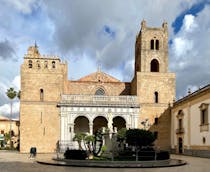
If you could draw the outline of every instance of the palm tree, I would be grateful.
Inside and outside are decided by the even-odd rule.
[[[73,139],[73,141],[77,141],[79,146],[79,149],[82,150],[83,150],[82,145],[81,146],[82,140],[83,142],[86,135],[85,133],[76,133]],[[85,144],[84,145],[85,147]],[[86,150],[86,147],[85,148]]]
[[[87,145],[89,153],[92,154],[93,152],[93,144],[95,140],[95,137],[92,135],[88,135],[86,136],[85,136],[84,140]]]
[[[20,100],[21,95],[21,91],[20,90],[16,93],[18,94],[16,95],[19,100]]]
[[[14,89],[15,88],[10,87],[12,88],[7,89],[7,92],[6,93],[8,97],[10,100],[11,107],[10,114],[10,147],[12,147],[11,136],[12,122],[11,124],[12,120],[12,107],[13,99],[16,97],[17,93]]]

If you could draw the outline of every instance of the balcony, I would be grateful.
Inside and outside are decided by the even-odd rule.
[[[61,106],[100,106],[106,106],[113,107],[111,106],[124,107],[139,108],[139,104],[137,98],[137,96],[112,96],[86,95],[61,95],[61,102],[58,104]]]
[[[200,132],[209,131],[209,124],[201,124],[200,127]]]
[[[177,129],[176,130],[176,134],[183,134],[185,132],[184,129],[185,128],[179,128]]]

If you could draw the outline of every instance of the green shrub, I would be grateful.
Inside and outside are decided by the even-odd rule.
[[[161,151],[157,153],[157,160],[165,160],[170,158],[170,155],[168,151]]]
[[[139,129],[130,129],[126,131],[126,141],[129,145],[139,147],[141,149],[142,146],[148,146],[152,144],[155,140],[155,137],[153,133],[147,130]]]
[[[85,160],[87,157],[87,152],[83,150],[79,150],[71,149],[73,150],[67,149],[64,154],[65,159],[69,159],[80,160]]]
[[[143,151],[139,151],[138,154],[138,159],[141,161],[155,160],[155,151],[150,150],[146,151],[147,150],[141,150]]]

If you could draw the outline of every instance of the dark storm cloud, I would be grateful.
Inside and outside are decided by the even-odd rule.
[[[0,58],[6,60],[10,59],[14,59],[15,57],[15,51],[13,47],[9,41],[7,40],[0,42]]]
[[[160,2],[158,0],[151,2],[144,0],[134,0],[130,2],[118,0],[115,1],[109,0],[103,2],[96,0],[83,1],[79,0],[75,1],[53,0],[55,1],[44,1],[48,15],[54,26],[54,39],[60,51],[65,54],[71,53],[81,57],[83,53],[91,53],[90,60],[96,61],[99,60],[106,69],[111,69],[125,65],[134,59],[134,54],[135,38],[140,29],[140,24],[143,18],[148,20],[148,25],[152,24],[152,26],[160,26],[165,18],[169,22],[175,17],[173,16],[183,9],[179,6],[180,1],[170,2],[165,0],[161,1],[162,6],[159,6]],[[164,6],[172,7],[170,11]],[[129,72],[127,71],[123,71],[125,75]],[[141,7],[144,3],[144,8]],[[159,7],[157,11],[157,6]],[[165,15],[167,11],[167,16]]]

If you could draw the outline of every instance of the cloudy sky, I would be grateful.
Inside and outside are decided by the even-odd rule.
[[[176,98],[178,99],[186,95],[187,89],[195,90],[210,83],[210,0],[178,0],[174,1],[168,0],[107,0],[105,1],[93,0],[5,0],[0,0],[0,93],[0,115],[9,116],[9,101],[5,94],[6,90],[10,87],[14,87],[17,91],[20,89],[20,66],[23,62],[23,57],[29,46],[37,42],[41,54],[58,55],[63,60],[68,61],[69,71],[69,79],[78,79],[83,76],[96,71],[100,63],[103,71],[123,81],[131,81],[133,74],[135,38],[140,29],[140,23],[144,18],[149,26],[161,27],[163,21],[167,21],[169,30],[169,70],[176,73],[177,79],[177,93]],[[19,104],[17,98],[14,102],[14,116],[17,116],[19,109]]]

